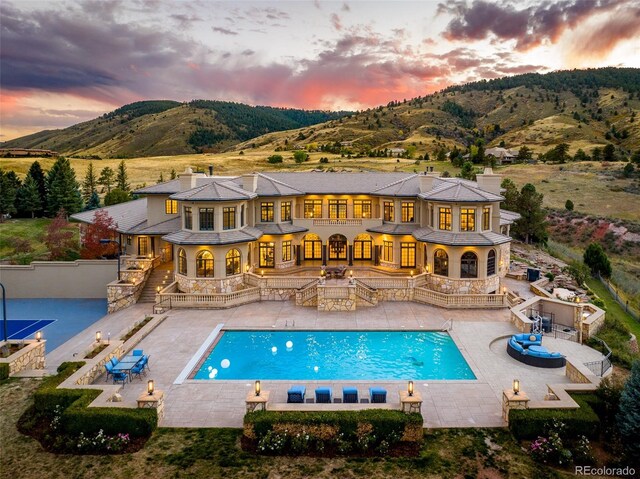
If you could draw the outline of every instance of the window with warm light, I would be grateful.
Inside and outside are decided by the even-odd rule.
[[[366,234],[360,234],[354,239],[353,244],[353,256],[354,260],[372,260],[372,246],[373,244],[371,236]]]
[[[138,255],[143,256],[147,256],[149,252],[149,238],[145,236],[141,237],[138,237]]]
[[[489,251],[487,259],[487,276],[493,275],[496,274],[496,253],[493,249]]]
[[[394,212],[394,203],[392,202],[384,202],[383,205],[383,220],[389,222],[393,222],[395,217]]]
[[[290,241],[283,241],[282,244],[282,261],[284,262],[291,261],[292,259],[292,242]]]
[[[304,218],[310,219],[311,218],[322,218],[322,200],[304,200]]]
[[[477,278],[477,268],[478,262],[476,253],[471,252],[467,252],[462,255],[461,259],[461,263],[460,278]]]
[[[322,242],[318,236],[314,234],[309,234],[305,236],[303,243],[303,251],[304,259],[309,260],[317,260],[322,259]]]
[[[401,221],[405,223],[408,222],[414,222],[415,216],[414,217],[415,211],[415,202],[404,202],[404,200],[401,204]]]
[[[184,210],[184,228],[190,230],[193,228],[192,212],[192,208],[185,205]]]
[[[471,208],[460,208],[460,231],[475,231],[475,209]]]
[[[353,200],[354,213],[353,214],[354,218],[372,218],[372,204],[370,200]]]
[[[235,229],[236,225],[236,207],[223,207],[223,230]]]
[[[214,230],[214,208],[199,208],[199,227],[201,231],[210,231]]]
[[[178,210],[178,201],[176,200],[167,199],[166,201],[165,199],[165,214],[177,214]]]
[[[275,267],[275,244],[272,242],[260,242],[259,245],[259,267],[264,268],[271,268]]]
[[[347,219],[347,200],[328,200],[329,214],[329,219]]]
[[[181,247],[178,251],[178,273],[182,275],[186,275],[187,273],[187,259],[185,250]]]
[[[196,260],[196,277],[214,277],[214,261],[212,253],[208,251],[202,251],[197,254]]]
[[[227,252],[226,257],[226,276],[236,275],[241,273],[241,255],[239,250],[235,249],[232,249]]]
[[[391,241],[383,241],[383,261],[388,262],[392,262],[393,260],[393,242]]]
[[[451,208],[445,207],[441,207],[439,210],[439,230],[452,230],[452,212]]]
[[[403,242],[401,245],[401,267],[409,267],[414,268],[416,265],[416,244],[414,243]]]
[[[274,202],[261,202],[261,222],[274,222]]]
[[[443,249],[439,249],[434,252],[434,274],[444,276],[448,276],[448,255]]]
[[[281,221],[290,221],[292,220],[292,216],[291,211],[292,205],[290,201],[286,201],[281,203]]]
[[[486,231],[491,229],[491,208],[489,207],[484,207],[483,210],[483,225],[482,229]]]

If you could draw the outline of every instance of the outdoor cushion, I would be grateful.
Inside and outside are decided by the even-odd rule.
[[[357,403],[358,401],[358,392],[357,388],[353,387],[343,387],[343,402],[346,403]]]
[[[294,385],[289,389],[287,393],[288,397],[287,400],[288,403],[303,403],[306,391],[306,387],[299,385]]]
[[[316,402],[317,403],[330,403],[332,398],[332,389],[329,387],[322,387],[320,388],[316,388],[315,392]]]
[[[135,356],[142,356],[143,354],[143,350],[141,349],[135,349],[132,351],[132,355]]]
[[[370,387],[369,390],[370,395],[371,403],[385,403],[386,401],[386,396],[387,392],[384,388],[376,387]]]

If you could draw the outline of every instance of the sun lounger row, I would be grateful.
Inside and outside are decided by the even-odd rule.
[[[293,385],[287,392],[287,403],[305,403],[306,387],[301,385]],[[315,403],[326,403],[339,402],[339,398],[334,398],[332,388],[330,387],[319,387],[315,389]],[[342,388],[342,398],[341,402],[346,403],[360,403],[358,388],[351,386],[346,386]],[[368,389],[369,395],[369,401],[372,403],[386,403],[387,392],[384,388],[378,387],[371,387]]]

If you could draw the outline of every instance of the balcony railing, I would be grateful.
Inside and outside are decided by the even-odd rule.
[[[168,287],[156,296],[156,307],[160,307],[164,309],[181,308],[206,308],[223,309],[238,306],[249,303],[260,301],[260,288],[256,287],[249,288],[229,293],[200,294],[184,293],[165,293],[166,290],[178,290],[174,283]]]
[[[319,219],[313,219],[313,225],[316,226],[362,226],[362,219],[335,219],[321,218]]]
[[[449,308],[496,308],[505,306],[505,295],[501,294],[447,294],[420,287],[414,289],[414,300],[418,302]]]

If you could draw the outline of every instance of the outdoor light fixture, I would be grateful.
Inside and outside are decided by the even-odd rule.
[[[156,290],[159,295],[161,288],[160,286],[157,286]]]
[[[150,396],[154,394],[154,381],[155,380],[151,379],[149,381],[148,379],[147,390],[149,396],[150,394]]]
[[[427,264],[426,267],[426,273],[429,273],[430,269],[429,264]]]
[[[256,396],[260,396],[261,387],[261,383],[260,380],[256,380],[254,384],[254,388],[255,394]]]
[[[412,279],[414,275],[414,271],[412,269],[410,272],[410,276]]]
[[[512,388],[515,395],[518,395],[520,391],[520,382],[518,379],[514,379]]]
[[[35,335],[35,337],[36,341],[40,342],[42,338],[42,333],[41,331],[37,331]]]
[[[101,340],[102,334],[101,336],[101,331],[96,331],[95,336],[95,341],[99,343]]]
[[[410,381],[409,379],[407,388],[408,396],[413,396],[414,390],[414,383],[411,379]]]
[[[245,272],[246,272],[248,273],[250,268],[248,264],[246,265],[245,266]]]
[[[580,303],[581,301],[580,297],[578,297],[580,296],[576,297],[576,303]]]
[[[507,287],[505,286],[503,286],[502,290],[503,294],[506,294],[507,290]]]
[[[353,272],[354,271],[350,270],[350,277],[353,278]]]

